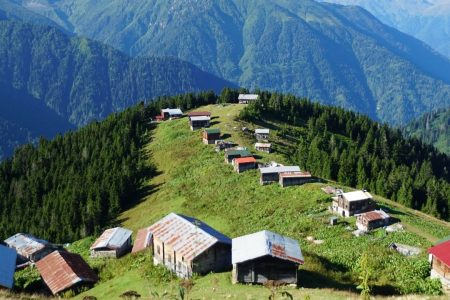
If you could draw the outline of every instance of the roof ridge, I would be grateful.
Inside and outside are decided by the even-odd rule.
[[[213,229],[215,229],[198,219],[193,217],[189,217],[181,214],[176,213],[172,213],[174,214],[185,222],[189,223],[190,225],[191,226],[200,230],[206,235],[216,240],[217,243],[219,240],[218,238],[210,234],[204,230],[199,226],[197,226],[187,219],[185,218],[189,218],[194,219],[194,220],[199,222],[201,226],[201,224],[203,224]]]

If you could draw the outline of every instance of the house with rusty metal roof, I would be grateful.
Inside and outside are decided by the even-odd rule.
[[[152,243],[152,234],[149,227],[145,228],[139,229],[135,238],[135,239],[131,253],[137,253],[145,250],[151,247]]]
[[[269,280],[272,280],[289,284],[297,284],[298,280],[298,266],[304,264],[304,259],[298,241],[278,234],[270,231],[265,230],[236,238],[232,239],[232,262],[233,266],[232,279],[233,283],[240,283],[263,284]]]
[[[280,173],[291,172],[300,172],[300,167],[298,166],[289,166],[275,165],[277,166],[272,166],[259,168],[260,172],[260,183],[261,185],[268,184],[274,182],[278,182],[279,180],[279,175]]]
[[[94,243],[90,248],[91,257],[100,257],[117,258],[123,255],[129,251],[131,247],[131,241],[132,231],[121,227],[115,227],[117,228],[106,229],[103,233]]]
[[[14,283],[14,275],[16,267],[17,253],[15,250],[2,245],[0,245],[0,287],[4,287],[12,290]]]
[[[82,286],[80,285],[92,284],[98,281],[98,276],[83,259],[80,255],[62,251],[54,251],[43,259],[36,263],[36,266],[43,280],[50,290],[55,295],[69,289],[73,289]]]
[[[377,228],[382,227],[389,225],[390,221],[390,217],[387,213],[380,209],[381,210],[376,210],[368,212],[367,212],[357,215],[356,224],[357,228],[360,230],[365,231],[369,231]]]
[[[18,263],[22,263],[30,261],[34,262],[38,261],[58,248],[57,247],[45,240],[39,239],[30,234],[18,233],[4,241],[7,246],[16,250],[18,257]]]
[[[155,265],[162,265],[172,271],[179,277],[184,278],[188,278],[195,274],[206,274],[212,272],[219,272],[231,269],[231,239],[211,227],[205,223],[194,218],[174,213],[171,213],[148,228],[153,236],[153,256]]]
[[[435,278],[440,280],[443,286],[450,288],[450,241],[445,241],[434,246],[428,249],[429,257],[429,261],[431,264],[431,270],[430,277]]]
[[[279,175],[279,182],[280,186],[285,187],[297,185],[301,185],[307,183],[315,181],[313,177],[310,173],[306,171],[295,171],[293,172],[281,172]]]

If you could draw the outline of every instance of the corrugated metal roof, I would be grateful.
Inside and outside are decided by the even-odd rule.
[[[220,135],[220,129],[216,128],[211,128],[209,129],[205,129],[205,132],[208,134],[217,134],[219,133]]]
[[[369,212],[363,213],[359,216],[361,216],[365,218],[369,221],[381,220],[390,218],[390,217],[387,213],[382,210],[375,210]]]
[[[255,133],[258,134],[268,134],[270,133],[270,129],[267,129],[264,128],[260,129],[255,129]]]
[[[259,97],[259,95],[255,94],[239,94],[238,99],[239,100],[257,100]]]
[[[283,172],[279,174],[280,177],[285,178],[308,178],[313,176],[308,172],[304,171],[297,171],[295,172]]]
[[[49,246],[54,246],[47,241],[39,239],[29,234],[17,233],[17,234],[9,238],[4,241],[10,248],[14,248],[18,254],[24,257],[28,257],[33,254],[42,249]]]
[[[2,245],[0,245],[0,285],[7,288],[12,289],[14,284],[14,275],[16,267],[17,253],[14,249],[9,248]]]
[[[193,116],[189,118],[191,119],[189,120],[194,121],[210,121],[210,117],[208,116]]]
[[[202,111],[198,111],[196,112],[190,112],[186,114],[190,117],[201,116],[211,116],[211,112]]]
[[[440,260],[446,265],[450,267],[450,241],[447,241],[440,244],[434,246],[428,249],[428,253],[429,253],[436,257]]]
[[[304,264],[304,260],[298,241],[289,238],[270,231],[265,230],[259,232],[236,238],[232,240],[232,263],[234,264],[243,262],[269,255],[274,257],[300,264]]]
[[[343,193],[342,196],[349,201],[357,201],[369,199],[372,199],[372,195],[370,193],[363,191],[352,191],[354,192]]]
[[[103,233],[93,244],[90,249],[93,250],[102,248],[113,249],[111,250],[117,249],[122,247],[132,235],[132,231],[121,227],[115,227],[117,228],[106,229]]]
[[[256,163],[256,159],[253,157],[241,157],[243,158],[238,158],[234,159],[234,163],[237,164],[254,163]]]
[[[204,223],[194,218],[189,217],[173,213],[171,213],[151,226],[150,227],[153,237],[170,246],[177,252],[177,256],[180,255],[187,261],[191,261],[196,257],[212,246],[217,243],[231,244],[231,239]]]
[[[162,109],[163,114],[164,113],[167,113],[172,116],[173,115],[182,115],[183,113],[180,108],[179,110],[177,107],[177,109],[165,108],[167,109]]]
[[[44,281],[52,292],[53,295],[72,287],[81,282],[90,282],[94,283],[98,281],[98,277],[96,274],[83,259],[80,255],[61,251],[54,251],[43,259],[36,263],[36,265]]]
[[[270,167],[260,168],[261,175],[262,174],[278,173],[289,172],[300,172],[300,170],[299,166],[278,166],[274,167]]]
[[[149,227],[138,230],[133,247],[131,253],[136,253],[144,250],[150,246],[151,242],[152,235],[150,231],[150,227]]]
[[[258,148],[258,147],[263,148],[271,148],[271,143],[255,143],[255,147]]]
[[[225,151],[225,155],[228,156],[233,156],[240,155],[242,157],[252,156],[250,152],[247,150],[236,150],[226,149]]]

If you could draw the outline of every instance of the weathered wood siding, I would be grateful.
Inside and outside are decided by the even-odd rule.
[[[298,280],[297,276],[298,268],[298,264],[269,256],[233,265],[233,282],[263,284],[269,280],[274,280],[286,283],[287,284],[297,284]]]

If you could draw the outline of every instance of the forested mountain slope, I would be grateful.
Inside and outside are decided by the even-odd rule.
[[[49,18],[67,30],[105,42],[131,55],[171,55],[190,62],[201,68],[247,88],[262,88],[305,96],[324,103],[337,105],[364,113],[374,118],[394,124],[403,124],[426,111],[448,106],[450,102],[450,74],[444,70],[450,69],[450,61],[437,53],[421,42],[383,24],[363,9],[315,2],[311,0],[298,1],[290,0],[258,0],[254,1],[238,0],[179,0],[129,1],[115,0],[85,1],[63,0],[20,1],[22,7]]]
[[[2,149],[0,156],[11,154],[14,145],[37,138],[41,135],[50,137],[59,132],[63,132],[72,127],[86,124],[93,120],[104,118],[113,112],[122,110],[140,101],[151,99],[158,96],[205,90],[219,91],[225,86],[234,85],[200,70],[192,65],[174,58],[131,58],[108,46],[82,38],[71,38],[55,28],[12,21],[2,20],[0,26],[0,106],[6,108],[0,111],[0,115],[12,124],[16,124],[30,133],[30,138],[24,139],[20,136],[14,140],[1,140],[0,145]],[[12,137],[12,133],[4,132],[1,134]]]
[[[429,113],[427,113],[418,119],[413,121],[409,124],[403,128],[405,134],[410,137],[415,137],[420,139],[427,143],[432,144],[441,151],[450,155],[450,108],[448,109],[444,109]]]
[[[325,2],[342,4],[347,5],[357,5],[366,9],[377,17],[384,23],[411,35],[429,44],[435,49],[450,58],[450,2],[447,0],[378,0],[321,0]]]

